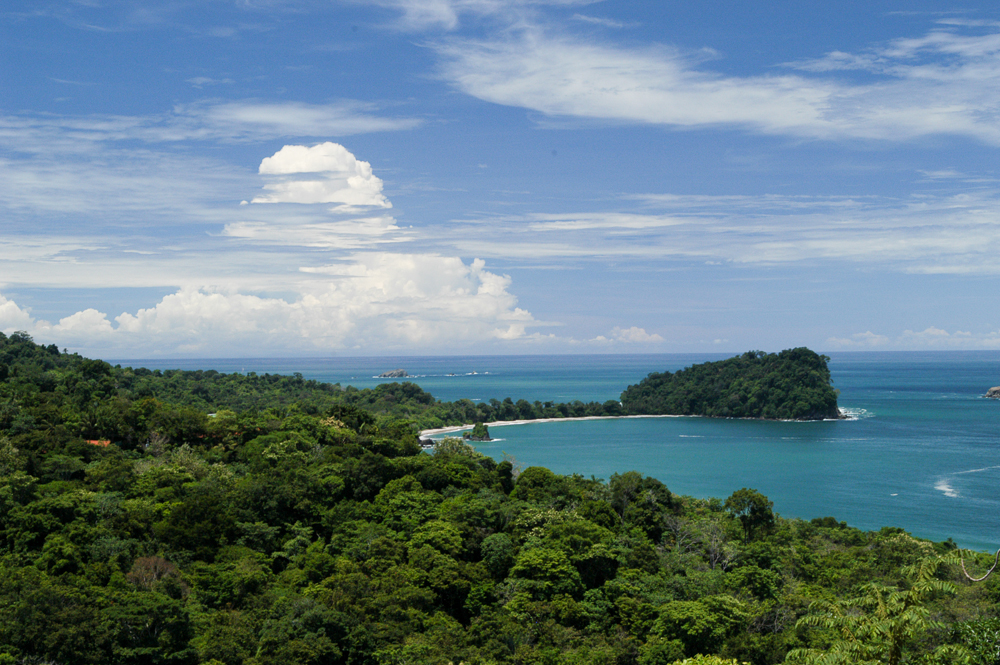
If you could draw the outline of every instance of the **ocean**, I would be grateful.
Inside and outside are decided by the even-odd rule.
[[[981,397],[989,387],[1000,384],[1000,352],[872,352],[868,353],[827,353],[840,407],[852,417],[848,420],[804,423],[692,418],[625,419],[531,424],[490,428],[495,441],[478,445],[481,451],[498,459],[509,456],[522,468],[539,464],[560,473],[607,479],[611,474],[635,470],[663,481],[674,493],[723,499],[742,486],[757,489],[773,500],[775,511],[787,517],[809,518],[831,516],[868,531],[886,526],[902,527],[914,535],[940,541],[951,537],[959,546],[980,550],[1000,549],[1000,401]],[[405,369],[419,385],[440,400],[506,398],[548,401],[604,401],[618,398],[622,390],[654,371],[676,370],[694,363],[725,358],[731,354],[600,355],[154,360],[111,361],[126,365],[165,369],[214,369],[221,372],[289,374],[362,388],[384,382],[375,376],[390,369]]]

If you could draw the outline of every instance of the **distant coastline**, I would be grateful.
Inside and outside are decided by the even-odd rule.
[[[486,427],[496,427],[512,425],[522,425],[534,423],[541,423],[619,419],[668,418],[705,418],[731,420],[769,420],[773,422],[826,422],[840,420],[853,420],[857,419],[849,416],[841,409],[841,418],[812,421],[803,421],[791,419],[774,420],[758,418],[721,418],[713,416],[707,416],[676,414],[648,414],[609,416],[594,416],[547,418],[486,422]],[[464,424],[461,425],[421,430],[418,435],[421,439],[442,434],[454,433],[474,428],[474,424]]]

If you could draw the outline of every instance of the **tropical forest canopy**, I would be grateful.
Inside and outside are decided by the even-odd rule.
[[[775,353],[752,351],[730,359],[693,365],[674,373],[667,372],[651,374],[637,385],[630,386],[622,393],[621,402],[624,411],[631,414],[692,415],[716,417],[811,420],[838,418],[837,393],[832,387],[827,357],[817,354],[804,346]]]
[[[34,344],[28,335],[16,334],[0,339],[0,662],[61,664],[396,665],[407,663],[648,665],[681,662],[700,665],[796,663],[996,663],[1000,577],[972,585],[959,570],[952,543],[928,543],[893,527],[865,533],[831,517],[782,519],[766,496],[743,487],[724,500],[678,496],[656,479],[631,471],[600,480],[492,459],[457,439],[446,440],[431,454],[421,452],[410,410],[422,418],[435,401],[410,383],[363,392],[286,377],[124,369]]]

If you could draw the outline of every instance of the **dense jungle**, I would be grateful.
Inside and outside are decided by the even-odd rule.
[[[465,663],[724,664],[735,663],[999,663],[1000,659],[1000,583],[995,575],[975,583],[964,573],[955,543],[923,541],[891,526],[865,533],[829,515],[808,520],[784,519],[770,500],[751,488],[734,488],[730,497],[703,499],[677,495],[640,469],[600,479],[520,467],[515,459],[496,460],[458,439],[445,440],[431,453],[422,451],[416,434],[424,427],[497,419],[498,412],[581,415],[597,405],[497,401],[489,404],[440,403],[412,383],[360,390],[284,376],[155,371],[119,367],[36,343],[25,333],[0,334],[0,663],[108,664],[159,663],[230,665]],[[993,556],[965,552],[963,561],[973,575],[989,569]]]

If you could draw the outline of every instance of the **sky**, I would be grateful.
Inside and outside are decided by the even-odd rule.
[[[344,355],[720,352],[807,346],[819,350],[1000,349],[1000,172],[1000,6],[982,1],[730,2],[543,0],[4,0],[0,16],[0,331],[27,331],[38,342],[97,357],[316,357]]]

